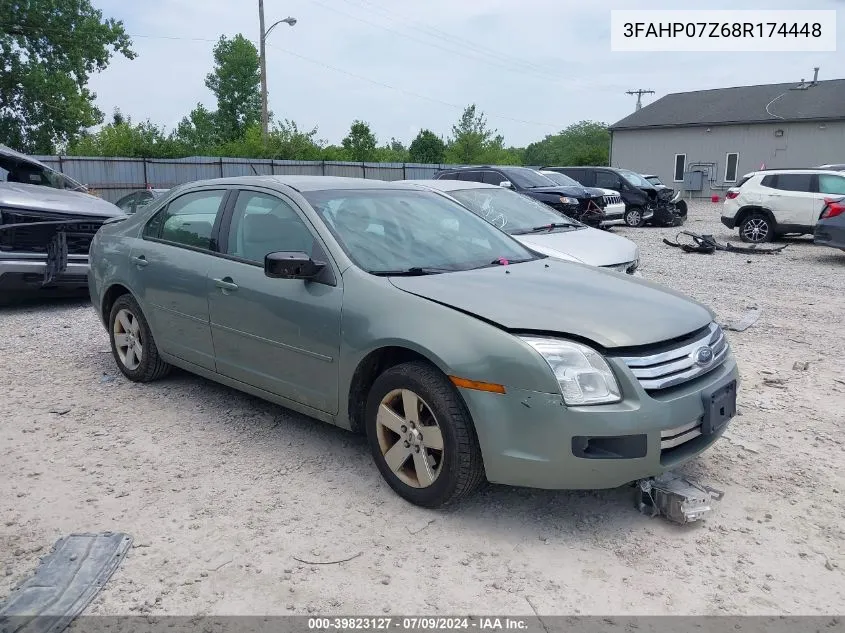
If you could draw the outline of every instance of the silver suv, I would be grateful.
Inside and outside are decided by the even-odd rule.
[[[88,193],[84,186],[32,158],[0,145],[0,300],[21,291],[59,288],[82,291],[87,289],[88,253],[92,238],[103,223],[113,217],[125,217],[124,213],[114,205]]]

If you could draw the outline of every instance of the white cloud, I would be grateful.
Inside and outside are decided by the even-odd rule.
[[[550,0],[460,0],[418,0],[401,3],[379,0],[265,0],[267,23],[292,15],[299,20],[295,27],[278,26],[268,40],[268,77],[271,111],[306,128],[318,125],[320,137],[339,143],[354,118],[368,120],[381,141],[403,137],[423,126],[446,136],[462,107],[474,101],[488,115],[489,123],[503,133],[508,144],[523,145],[583,118],[613,122],[634,111],[634,99],[624,91],[644,87],[657,91],[645,103],[666,93],[734,85],[795,81],[811,75],[813,66],[821,66],[820,78],[834,78],[845,61],[845,36],[840,28],[838,53],[815,54],[711,53],[670,54],[610,52],[609,25],[611,8],[678,8],[673,0],[575,3]],[[179,39],[134,37],[134,46],[139,55],[134,61],[116,58],[108,70],[91,80],[100,106],[107,114],[116,106],[136,119],[148,118],[171,128],[199,101],[214,106],[203,79],[212,66],[211,49],[219,35],[241,32],[255,41],[258,36],[257,1],[248,0],[147,0],[143,3],[103,0],[96,4],[108,16],[122,19],[131,35],[171,36]],[[790,8],[786,0],[745,0],[742,6],[723,1],[707,8]],[[820,0],[805,8],[837,8],[835,0]]]

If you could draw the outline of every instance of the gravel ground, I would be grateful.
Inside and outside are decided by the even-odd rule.
[[[845,254],[798,238],[781,255],[686,254],[661,244],[675,229],[615,229],[641,245],[643,274],[710,304],[724,321],[741,317],[751,305],[761,309],[760,321],[744,332],[728,334],[743,372],[739,413],[724,439],[686,468],[686,472],[726,492],[708,521],[683,528],[637,514],[627,489],[593,492],[551,492],[490,486],[460,507],[438,512],[414,508],[395,496],[379,478],[363,439],[183,372],[151,385],[132,385],[116,371],[106,335],[87,302],[59,301],[0,309],[0,374],[3,378],[0,431],[0,600],[27,575],[59,536],[80,531],[127,531],[136,539],[127,559],[87,611],[92,614],[363,614],[400,613],[617,614],[819,614],[840,611],[845,601],[845,490],[843,428],[845,420],[845,335]],[[718,205],[695,203],[686,228],[727,240],[736,236],[718,223]]]

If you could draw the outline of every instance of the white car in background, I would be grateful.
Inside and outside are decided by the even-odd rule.
[[[619,192],[614,190],[597,187],[592,187],[589,189],[596,189],[603,192],[605,205],[604,209],[606,218],[601,224],[602,227],[625,224],[624,216],[625,212],[625,205]],[[540,170],[539,172],[556,183],[565,186],[582,185],[568,176],[559,172],[546,170]]]
[[[615,271],[639,276],[639,250],[635,243],[621,236],[590,227],[556,212],[549,207],[531,198],[499,186],[468,181],[448,180],[407,180],[402,182],[421,186],[452,198],[533,250],[553,258],[582,263]]]

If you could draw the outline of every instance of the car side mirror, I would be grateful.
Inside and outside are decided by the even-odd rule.
[[[298,279],[309,280],[317,276],[325,267],[326,263],[313,261],[309,255],[303,252],[289,251],[272,252],[265,256],[264,267],[265,275],[270,278],[289,279]]]
[[[512,183],[510,181],[504,180],[506,181],[501,181],[498,186],[505,188],[512,189],[513,187]]]

